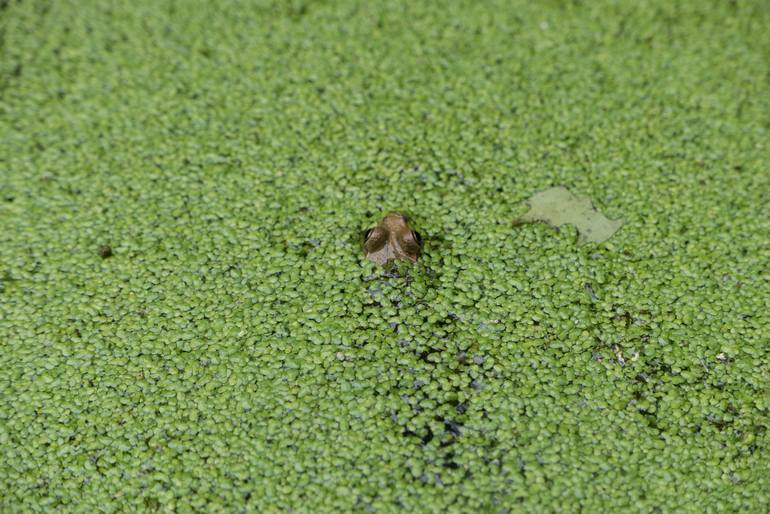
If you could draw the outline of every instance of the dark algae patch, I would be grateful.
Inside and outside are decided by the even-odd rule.
[[[289,2],[5,2],[0,10],[0,410],[0,512],[765,512],[770,501],[770,382],[769,311],[770,97],[770,14],[764,2]],[[609,220],[624,219],[623,227],[601,243],[576,244],[578,227],[512,224],[532,194],[558,184],[586,198]],[[385,269],[366,259],[359,237],[387,212],[408,210],[423,240],[417,262],[395,261]]]
[[[101,258],[105,259],[109,258],[113,256],[113,252],[111,246],[107,245],[101,245],[98,249],[98,253]]]

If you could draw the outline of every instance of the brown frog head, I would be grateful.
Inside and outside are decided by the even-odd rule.
[[[397,213],[390,213],[383,218],[377,226],[366,232],[364,246],[365,255],[370,260],[380,265],[384,265],[393,260],[408,260],[416,263],[420,252],[421,242],[419,235],[410,227],[407,216]]]

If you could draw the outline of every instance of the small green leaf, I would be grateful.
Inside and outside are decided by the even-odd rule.
[[[623,224],[623,219],[613,220],[609,219],[593,207],[590,198],[576,196],[563,187],[559,186],[534,194],[528,201],[530,208],[529,212],[514,220],[514,225],[537,222],[545,222],[557,228],[566,224],[574,225],[579,233],[578,244],[584,244],[588,242],[600,243],[610,238]]]

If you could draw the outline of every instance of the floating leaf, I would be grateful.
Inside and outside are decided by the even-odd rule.
[[[579,233],[578,244],[584,244],[588,242],[600,243],[611,237],[623,224],[623,219],[611,220],[595,209],[589,197],[576,196],[564,187],[558,186],[535,194],[528,199],[530,208],[528,212],[514,221],[514,225],[537,222],[545,222],[557,228],[566,224],[574,225]]]

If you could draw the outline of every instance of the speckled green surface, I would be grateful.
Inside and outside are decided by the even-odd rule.
[[[770,10],[766,1],[526,2],[126,2],[6,0],[0,7],[0,512],[579,512],[764,512],[770,502],[769,196],[770,188]],[[532,193],[558,184],[592,198],[603,213],[626,223],[607,243],[577,247],[575,229],[510,225]],[[426,242],[422,261],[385,274],[362,257],[360,233],[392,208],[409,211]]]

